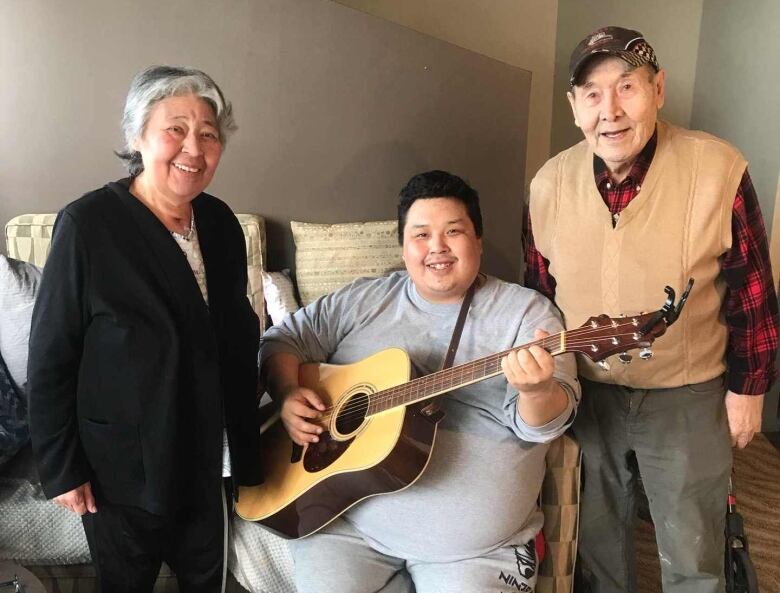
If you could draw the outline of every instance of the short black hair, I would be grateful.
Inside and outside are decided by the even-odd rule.
[[[459,177],[448,172],[439,170],[433,170],[413,176],[400,191],[398,206],[398,233],[399,243],[403,246],[403,234],[408,212],[414,202],[420,199],[443,198],[452,198],[462,202],[473,225],[478,238],[482,236],[483,228],[478,192]]]

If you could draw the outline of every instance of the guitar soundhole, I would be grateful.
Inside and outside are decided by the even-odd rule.
[[[351,397],[340,409],[336,418],[335,425],[338,433],[342,435],[349,435],[358,429],[364,421],[368,407],[369,399],[367,394],[363,393],[357,393]]]

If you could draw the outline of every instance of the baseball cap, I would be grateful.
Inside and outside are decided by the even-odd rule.
[[[649,63],[657,72],[660,68],[654,50],[640,32],[620,27],[608,26],[595,31],[583,39],[577,46],[572,53],[569,66],[570,84],[573,88],[576,79],[586,61],[594,55],[607,54],[619,57],[628,63],[636,67]]]

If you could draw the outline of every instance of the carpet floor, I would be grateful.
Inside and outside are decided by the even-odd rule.
[[[736,509],[743,517],[752,561],[756,569],[761,593],[780,593],[780,453],[764,435],[759,435],[745,450],[734,450],[734,486],[737,499]],[[661,589],[660,569],[652,524],[640,522],[637,531],[637,573],[640,593],[659,593]]]

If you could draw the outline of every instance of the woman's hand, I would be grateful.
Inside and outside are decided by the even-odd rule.
[[[88,512],[91,513],[96,513],[97,509],[90,482],[87,482],[74,489],[58,496],[53,499],[54,503],[67,509],[79,515],[83,515]]]

